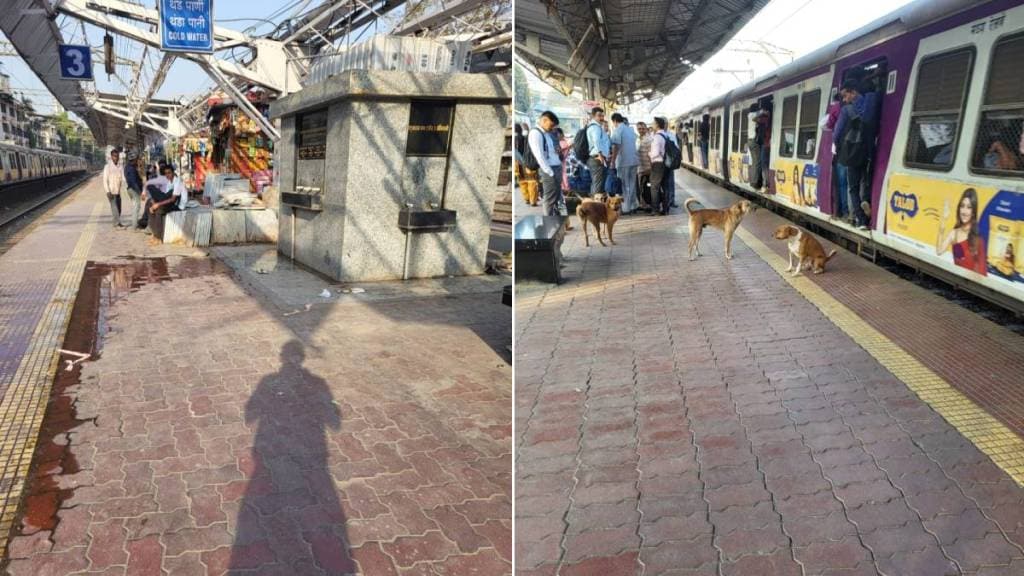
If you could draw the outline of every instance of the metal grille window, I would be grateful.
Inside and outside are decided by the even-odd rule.
[[[731,150],[734,152],[740,152],[740,118],[741,114],[739,110],[733,112],[731,130],[732,136],[732,146]]]
[[[800,116],[797,138],[797,157],[805,159],[815,159],[819,111],[821,98],[821,89],[802,93],[801,97]]]
[[[792,157],[796,144],[796,132],[797,116],[798,96],[794,95],[784,99],[781,122],[781,136],[779,146],[779,156]]]
[[[718,131],[719,129],[718,124],[719,116],[715,116],[710,119],[709,138],[709,143],[710,149],[714,149],[718,143]]]
[[[964,107],[967,98],[974,55],[973,47],[924,58],[920,63],[910,121],[910,127],[905,155],[905,164],[912,167],[934,170],[949,170],[953,166]]]
[[[1024,96],[1024,76],[1020,72],[1020,64],[1024,59],[1024,34],[1017,34],[999,40],[995,45],[989,70],[971,164],[972,171],[1003,176],[1024,177]]]
[[[740,145],[739,152],[746,152],[749,138],[748,132],[749,130],[749,125],[748,118],[746,114],[746,108],[740,109],[739,116],[738,129],[740,136]]]

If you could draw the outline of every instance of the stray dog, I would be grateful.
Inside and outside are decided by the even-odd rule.
[[[699,202],[694,198],[690,198],[685,201],[684,205],[689,215],[689,260],[695,260],[694,253],[699,257],[699,243],[704,227],[709,226],[722,230],[725,238],[725,259],[732,259],[731,242],[734,232],[746,214],[756,209],[750,201],[746,200],[739,201],[727,208],[719,209],[705,209],[691,210],[690,204]]]
[[[837,253],[836,249],[826,254],[820,242],[810,234],[792,225],[782,225],[777,228],[773,235],[775,239],[783,240],[788,239],[789,265],[786,270],[788,272],[792,271],[792,276],[798,276],[806,266],[811,266],[814,274],[822,274],[825,270],[825,264]],[[794,268],[794,256],[797,260]]]
[[[613,231],[614,224],[618,220],[623,198],[616,196],[603,201],[588,199],[583,200],[576,209],[576,214],[580,220],[585,237],[585,245],[589,248],[589,237],[586,224],[590,222],[596,230],[598,240],[602,246],[606,246],[601,236],[601,223],[605,224],[609,240],[614,246]]]

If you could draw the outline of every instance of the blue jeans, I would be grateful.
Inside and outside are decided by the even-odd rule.
[[[703,139],[700,143],[700,149],[702,153],[702,166],[704,170],[708,169],[709,160],[708,155],[709,147],[709,143]]]
[[[835,215],[839,217],[844,217],[849,213],[848,192],[847,166],[837,163],[835,165],[837,179],[838,193],[836,194],[837,198],[837,203]]]

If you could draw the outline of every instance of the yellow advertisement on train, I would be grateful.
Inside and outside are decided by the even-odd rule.
[[[729,168],[730,182],[750,184],[750,164],[751,162],[749,153],[742,153],[734,152],[729,154]]]
[[[775,183],[775,194],[798,206],[818,207],[817,194],[818,168],[814,162],[798,161],[781,158],[774,161]]]
[[[994,277],[1015,283],[1024,283],[1024,257],[1019,256],[1021,245],[1024,240],[1024,194],[988,187],[938,180],[903,174],[894,174],[889,179],[886,198],[886,234],[923,251],[930,252],[952,264],[986,277]]]

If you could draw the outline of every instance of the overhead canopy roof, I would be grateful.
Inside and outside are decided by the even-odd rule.
[[[724,46],[769,0],[515,0],[515,40],[516,54],[535,68],[547,82],[567,94],[576,86],[582,87],[586,98],[627,103],[646,98],[655,98],[668,94],[700,64]]]
[[[111,145],[134,142],[139,135],[151,131],[144,127],[125,129],[125,118],[98,110],[92,106],[90,100],[98,96],[117,98],[111,95],[86,94],[86,86],[94,90],[92,83],[84,84],[78,81],[61,79],[58,56],[58,45],[65,42],[60,29],[53,19],[49,18],[50,3],[45,0],[4,0],[4,8],[0,13],[0,26],[10,42],[59,103],[67,110],[75,113],[86,123],[99,145]]]

